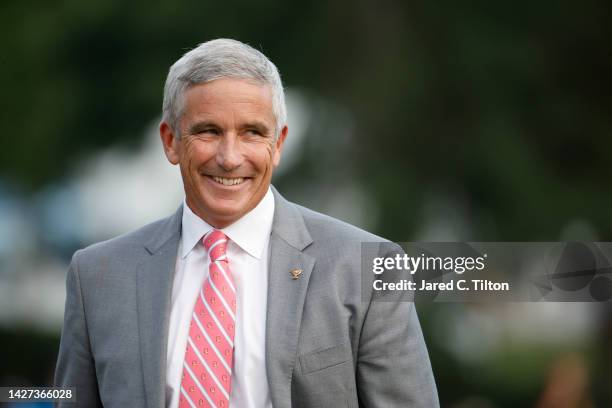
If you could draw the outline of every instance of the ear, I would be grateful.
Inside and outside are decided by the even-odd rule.
[[[281,131],[275,143],[275,154],[273,160],[273,167],[277,167],[280,162],[280,161],[283,145],[288,134],[288,127],[285,125],[281,130]]]
[[[180,158],[178,149],[180,148],[180,143],[174,133],[171,126],[166,122],[162,121],[159,127],[160,136],[163,146],[165,154],[169,162],[175,165],[179,163]]]

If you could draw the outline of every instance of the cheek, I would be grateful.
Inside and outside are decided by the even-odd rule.
[[[267,141],[263,141],[261,142],[255,142],[247,146],[245,150],[251,162],[255,164],[261,171],[271,166],[272,164],[275,153],[275,146],[273,142],[271,143]]]
[[[199,167],[203,163],[207,161],[214,156],[214,150],[211,143],[200,140],[194,137],[190,137],[185,143],[183,151],[183,157],[181,161],[183,165],[187,168]]]
[[[201,159],[204,154],[203,148],[206,145],[194,138],[190,137],[185,139],[182,148],[180,162],[180,167],[183,180],[186,188],[190,190],[196,189],[199,183],[197,179],[197,172],[202,162]]]

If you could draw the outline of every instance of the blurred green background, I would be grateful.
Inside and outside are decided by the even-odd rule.
[[[424,2],[382,1],[285,2],[276,0],[208,2],[90,0],[54,2],[26,0],[0,4],[1,83],[0,224],[0,385],[46,384],[51,381],[61,326],[66,266],[74,250],[121,233],[170,213],[182,200],[179,172],[165,163],[154,131],[160,116],[163,83],[170,64],[198,43],[218,37],[237,38],[263,51],[278,66],[286,86],[289,109],[289,145],[274,183],[287,198],[370,230],[395,241],[505,241],[612,240],[612,199],[610,155],[612,151],[612,38],[611,3],[602,1]],[[443,407],[569,407],[612,406],[612,311],[609,305],[573,304],[435,304],[419,308]]]

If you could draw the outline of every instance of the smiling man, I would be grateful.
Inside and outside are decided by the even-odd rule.
[[[278,165],[288,132],[282,84],[277,69],[262,53],[238,41],[222,39],[206,42],[183,56],[170,69],[166,83],[160,137],[169,162],[180,167],[186,199],[174,215],[117,238],[76,251],[67,276],[66,309],[56,373],[56,386],[75,387],[79,407],[359,407],[438,407],[436,386],[413,303],[380,301],[368,290],[361,292],[361,242],[378,242],[380,256],[392,257],[398,247],[360,229],[286,201],[270,184],[274,168]]]

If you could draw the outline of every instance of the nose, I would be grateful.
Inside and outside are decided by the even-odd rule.
[[[243,158],[240,143],[237,136],[232,132],[224,135],[221,139],[218,146],[216,158],[218,165],[227,172],[234,170],[242,164]]]

